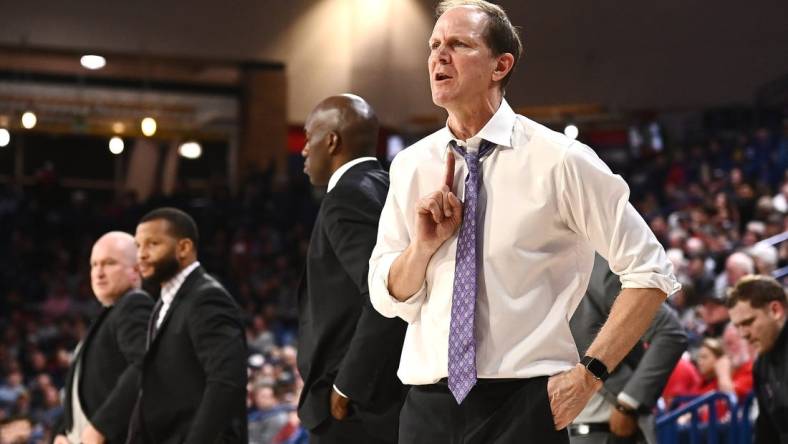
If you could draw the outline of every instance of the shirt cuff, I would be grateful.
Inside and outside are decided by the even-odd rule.
[[[681,289],[681,285],[673,274],[661,274],[653,272],[637,272],[624,274],[619,277],[623,288],[654,288],[660,290],[669,296]]]
[[[617,400],[621,403],[625,404],[626,406],[630,407],[634,410],[637,410],[640,406],[640,402],[624,392],[620,392],[617,397]]]
[[[401,253],[396,253],[380,257],[370,273],[369,286],[370,296],[373,307],[382,315],[390,318],[399,317],[409,323],[413,323],[418,319],[421,307],[424,301],[427,292],[426,281],[422,283],[420,289],[404,301],[400,301],[391,295],[388,290],[388,277],[391,266]]]
[[[346,399],[349,399],[348,395],[347,397],[334,383],[333,387],[334,391],[338,393],[341,396]]]

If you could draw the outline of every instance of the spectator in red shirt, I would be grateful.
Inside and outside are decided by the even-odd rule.
[[[703,381],[697,393],[699,395],[715,391],[736,394],[738,401],[743,401],[753,387],[752,370],[752,361],[746,363],[734,370],[730,357],[726,353],[720,340],[712,338],[706,338],[697,353],[697,364]],[[728,413],[728,408],[721,400],[717,405],[717,417],[721,419],[726,417]],[[701,419],[705,422],[708,418],[708,412],[704,409],[701,413]]]
[[[674,398],[678,396],[685,396],[696,395],[702,382],[702,379],[698,371],[689,359],[687,354],[684,355],[688,357],[683,357],[679,360],[670,377],[663,392],[662,396],[665,402],[666,407],[669,409]]]
[[[754,352],[747,341],[741,336],[734,325],[731,322],[726,328],[722,337],[723,346],[726,354],[730,359],[732,370],[732,378],[735,392],[739,402],[743,402],[753,389],[754,382],[753,377]]]
[[[735,368],[730,357],[719,340],[712,338],[707,338],[703,342],[697,356],[697,365],[703,380],[696,394],[702,394],[714,391],[718,391],[735,394],[739,400],[743,400],[752,389],[753,384],[752,375],[752,360],[747,360]]]

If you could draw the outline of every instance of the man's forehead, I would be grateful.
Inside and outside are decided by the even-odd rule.
[[[92,248],[90,260],[92,262],[101,262],[111,260],[113,261],[124,262],[124,249],[125,245],[122,245],[117,242],[107,242],[99,244],[98,243]]]
[[[105,235],[95,242],[91,251],[91,256],[95,256],[99,255],[104,256],[117,256],[121,255],[124,248],[133,248],[134,240],[132,236],[126,233],[116,233],[112,232]]]
[[[748,301],[738,301],[733,307],[729,309],[729,314],[733,322],[736,323],[746,320],[752,317],[757,316],[757,310],[752,307]]]
[[[458,6],[450,9],[443,13],[437,20],[433,29],[432,38],[447,32],[451,34],[477,34],[481,33],[486,25],[487,15],[480,9],[473,6]]]
[[[135,238],[139,236],[142,233],[151,235],[152,234],[157,234],[168,233],[170,226],[168,220],[161,218],[163,219],[154,219],[143,222],[137,225],[135,234]]]

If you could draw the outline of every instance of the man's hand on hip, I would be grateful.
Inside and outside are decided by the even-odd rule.
[[[349,399],[339,394],[336,389],[332,389],[330,397],[330,409],[332,417],[340,421],[346,418],[348,413],[350,401]]]
[[[624,413],[616,409],[612,409],[611,415],[609,421],[610,430],[613,435],[620,437],[631,437],[637,432],[638,428],[637,416],[630,414]]]
[[[83,431],[81,437],[81,444],[104,444],[106,440],[102,433],[97,430],[89,423]]]
[[[572,421],[583,409],[594,393],[602,386],[602,382],[594,378],[588,370],[578,363],[574,368],[565,372],[551,376],[548,380],[547,391],[556,430],[562,429],[568,426]]]

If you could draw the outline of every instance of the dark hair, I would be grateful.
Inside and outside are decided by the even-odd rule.
[[[193,243],[196,250],[199,240],[199,235],[196,223],[192,217],[184,211],[171,207],[164,207],[155,209],[151,211],[141,218],[140,223],[156,220],[164,220],[168,222],[169,227],[169,231],[176,239],[190,239]]]
[[[769,276],[755,275],[750,275],[742,278],[729,293],[725,304],[730,308],[734,307],[738,302],[749,302],[752,307],[760,309],[764,307],[773,301],[777,301],[784,307],[788,306],[785,290],[781,284],[775,279]]]
[[[711,351],[713,355],[717,358],[722,357],[725,353],[724,349],[721,342],[715,338],[706,338],[701,342],[701,347],[704,347]]]
[[[460,6],[472,6],[481,10],[487,17],[487,25],[483,35],[487,45],[496,56],[506,53],[512,54],[514,58],[512,69],[501,81],[501,89],[504,90],[521,56],[523,49],[523,45],[516,27],[512,25],[505,11],[498,5],[482,0],[443,0],[436,6],[435,14],[437,19],[449,9]]]

